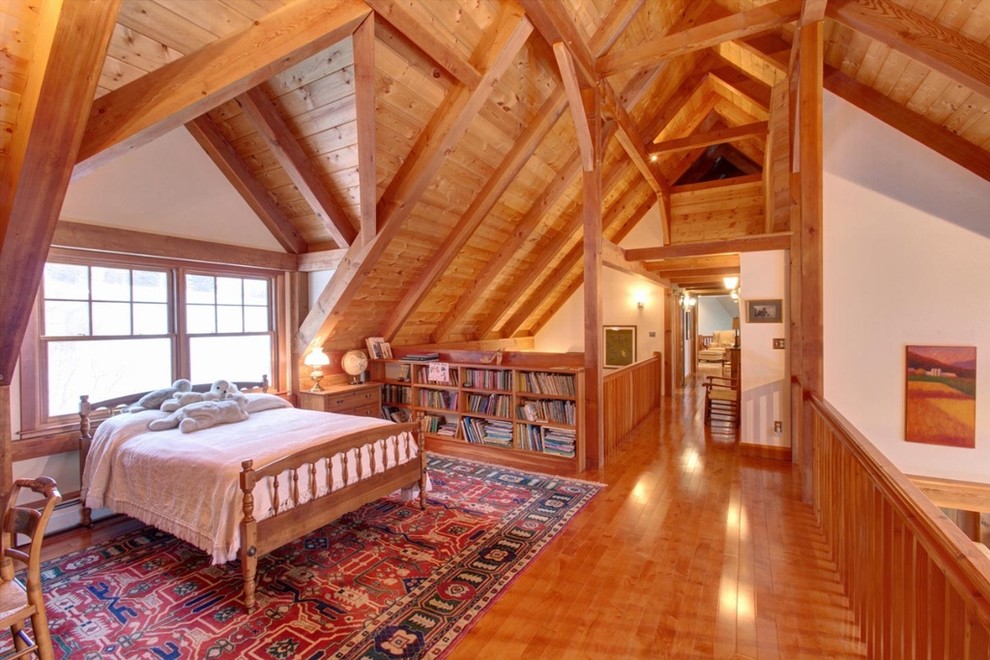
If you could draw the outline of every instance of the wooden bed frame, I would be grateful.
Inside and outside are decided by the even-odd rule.
[[[242,460],[240,478],[244,518],[240,525],[241,546],[238,552],[244,581],[244,601],[248,612],[256,608],[256,578],[258,557],[323,526],[358,507],[405,487],[419,484],[419,506],[426,507],[426,462],[421,420],[359,431],[308,448],[259,466],[252,459]],[[87,396],[82,396],[80,406],[80,469],[83,470],[91,443],[93,423],[120,412],[145,394],[141,393],[90,404]],[[280,501],[279,490],[284,487],[293,506],[275,512],[268,518],[258,521],[253,517],[255,484],[269,479],[275,491],[274,503]],[[332,457],[339,455],[345,485],[320,497],[315,496],[317,470],[326,469],[327,483],[333,483],[329,473]],[[406,456],[410,456],[413,442],[418,448],[418,457],[399,465],[399,442],[390,452],[385,442],[382,449],[376,449],[376,441],[404,433],[409,432],[403,448]],[[302,468],[308,471],[312,499],[302,504],[297,475]],[[395,466],[373,475],[377,457],[386,466],[389,453],[393,455]],[[257,389],[262,391],[267,388],[267,379],[254,383],[235,383],[242,390]],[[83,525],[92,526],[91,511],[83,502],[82,519]],[[355,460],[358,480],[349,483],[349,463]],[[291,483],[279,484],[279,476],[287,470],[293,470]],[[372,475],[364,475],[364,457],[369,459]],[[207,391],[211,385],[196,385],[196,391]],[[352,449],[356,451],[356,457],[348,457]]]

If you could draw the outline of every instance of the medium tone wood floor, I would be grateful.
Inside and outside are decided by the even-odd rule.
[[[801,504],[797,471],[787,462],[740,457],[732,430],[714,433],[703,426],[703,389],[693,386],[679,392],[626,439],[622,458],[603,470],[588,472],[585,477],[608,485],[487,612],[452,653],[450,658],[866,658],[810,505]]]
[[[585,477],[608,485],[471,629],[449,657],[459,659],[494,658],[866,658],[811,508],[801,503],[798,475],[789,463],[739,456],[733,432],[711,432],[702,423],[703,390],[693,386],[680,391],[627,438],[622,458],[602,470],[588,472]],[[64,533],[46,541],[45,557],[52,557],[120,534],[141,525],[127,520],[99,525],[94,531]]]

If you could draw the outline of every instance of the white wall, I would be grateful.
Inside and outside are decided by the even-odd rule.
[[[732,317],[723,305],[721,299],[727,299],[729,296],[699,296],[697,305],[698,315],[698,335],[711,335],[717,330],[727,330],[732,328]]]
[[[641,277],[631,275],[606,267],[603,270],[603,324],[608,325],[635,325],[637,329],[637,361],[651,357],[653,352],[663,352],[664,306],[665,288]],[[584,320],[583,285],[576,290],[542,329],[534,336],[535,350],[551,352],[584,351]],[[653,207],[621,243],[622,248],[654,246],[661,244],[659,209]],[[639,309],[636,304],[637,298],[643,298],[645,308]],[[653,337],[648,336],[650,332],[656,333]]]
[[[990,184],[830,94],[825,103],[824,253],[824,373],[826,398],[904,472],[990,483],[990,289],[987,285],[990,272]],[[904,442],[905,376],[905,347],[909,345],[964,345],[977,347],[977,418],[976,449],[966,449]]]
[[[60,217],[92,224],[278,251],[285,251],[184,127],[172,131],[148,144],[124,154],[92,172],[70,182]]]
[[[740,258],[740,291],[741,387],[741,410],[740,441],[748,443],[772,446],[790,446],[790,424],[787,349],[773,349],[774,338],[784,338],[786,347],[789,314],[787,294],[788,252],[778,250],[774,251],[741,253]],[[747,321],[746,300],[778,299],[782,301],[782,323],[751,323]],[[774,421],[782,422],[782,432],[774,432]]]

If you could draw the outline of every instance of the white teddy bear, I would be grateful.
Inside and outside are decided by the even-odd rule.
[[[199,392],[187,391],[176,392],[172,397],[161,403],[160,410],[171,413],[191,404],[206,401],[219,401],[223,400],[233,393],[238,392],[237,388],[233,384],[226,380],[221,379],[213,382],[210,391],[203,393]]]
[[[218,424],[232,423],[246,420],[249,416],[246,410],[247,398],[242,394],[236,393],[221,401],[211,400],[196,402],[179,409],[164,418],[154,420],[149,423],[149,430],[156,431],[171,429],[177,427],[184,433],[189,433],[199,430],[209,428]]]
[[[188,393],[192,389],[192,385],[190,381],[186,379],[177,379],[169,388],[161,388],[148,393],[143,396],[136,402],[127,408],[128,412],[139,412],[145,410],[151,410],[157,408],[170,398],[180,393]]]

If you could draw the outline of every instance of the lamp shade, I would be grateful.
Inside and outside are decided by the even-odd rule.
[[[316,347],[305,357],[304,362],[305,365],[313,367],[320,367],[330,365],[330,357],[324,353],[322,347]]]

